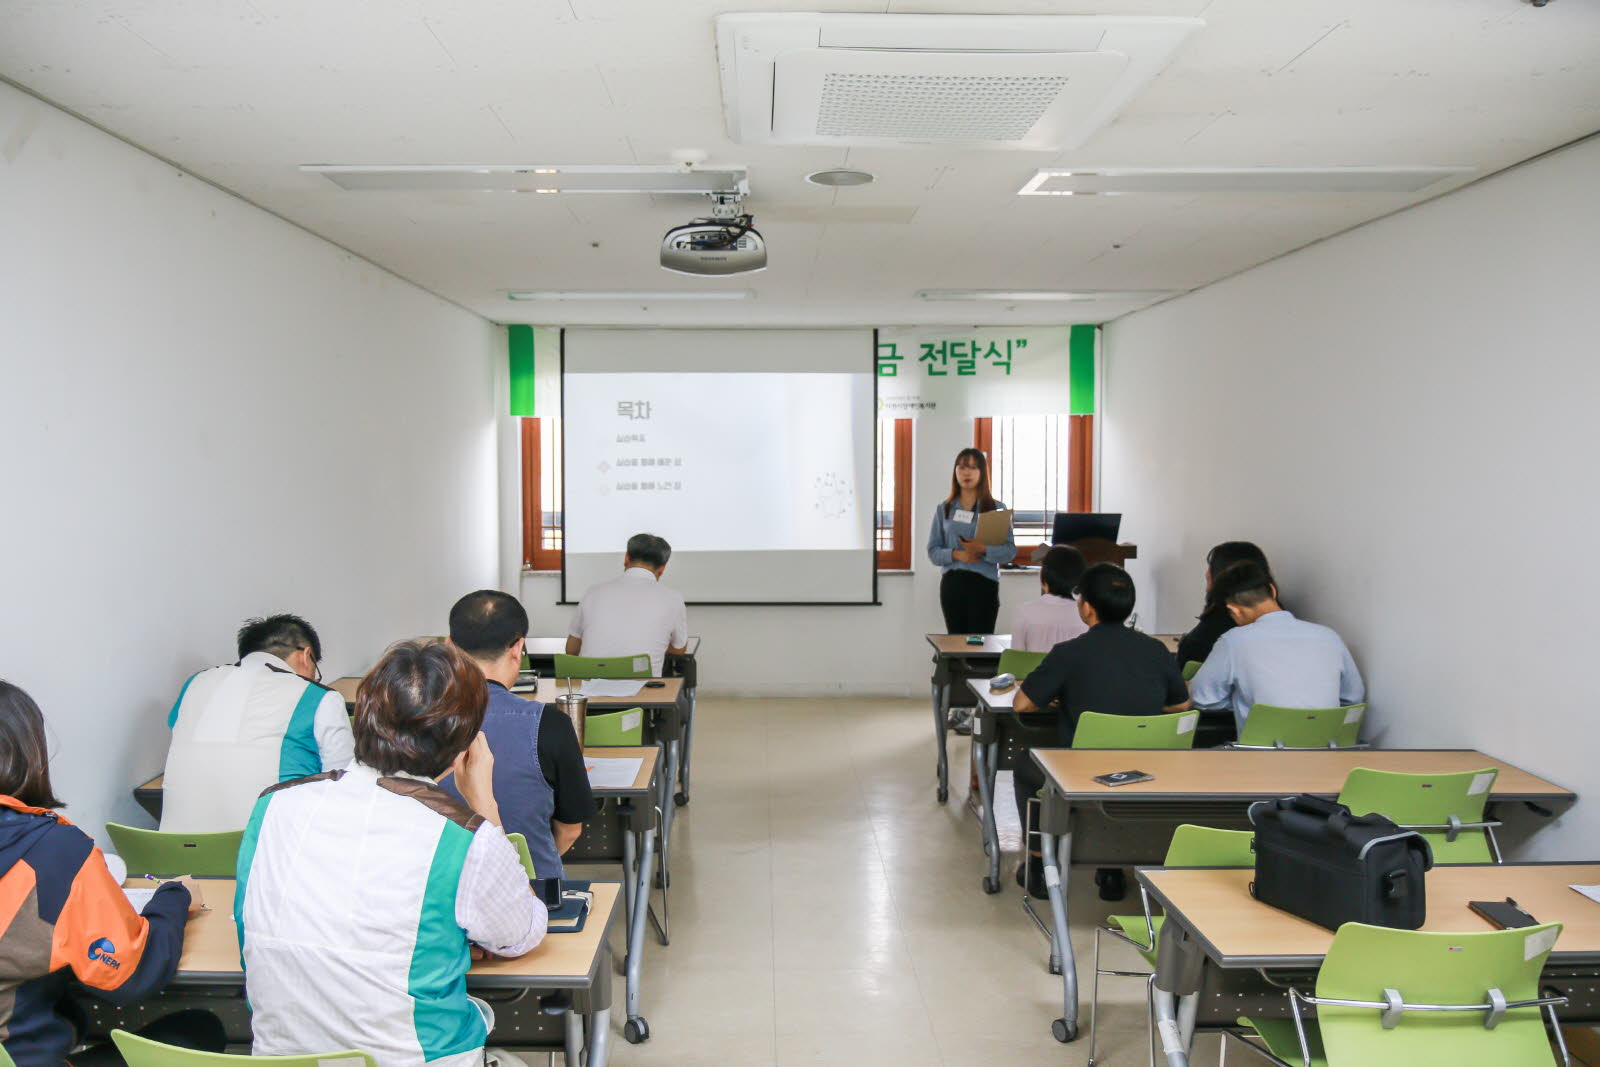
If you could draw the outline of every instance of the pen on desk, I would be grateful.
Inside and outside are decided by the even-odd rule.
[[[166,883],[167,879],[161,879],[147,873],[144,878],[159,885]]]

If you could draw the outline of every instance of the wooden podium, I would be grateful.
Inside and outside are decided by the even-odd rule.
[[[1123,568],[1128,559],[1137,558],[1138,553],[1137,546],[1131,543],[1117,543],[1104,538],[1089,537],[1070,542],[1070,547],[1076,548],[1083,556],[1087,565],[1108,562]],[[1031,556],[1031,562],[1036,565],[1040,564],[1052,545],[1041,545],[1034,549]]]

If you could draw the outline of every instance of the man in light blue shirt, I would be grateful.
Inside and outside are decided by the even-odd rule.
[[[1241,731],[1253,704],[1295,708],[1329,708],[1360,703],[1364,698],[1364,684],[1350,654],[1339,635],[1330,628],[1297,619],[1277,603],[1277,591],[1266,569],[1253,562],[1240,562],[1216,577],[1213,590],[1237,625],[1222,635],[1189,686],[1195,708],[1230,708]]]

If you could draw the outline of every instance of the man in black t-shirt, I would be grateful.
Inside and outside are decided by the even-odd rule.
[[[1135,584],[1124,570],[1106,562],[1089,567],[1079,580],[1079,613],[1090,628],[1085,634],[1054,646],[1040,665],[1027,676],[1013,701],[1016,712],[1031,712],[1054,706],[1060,708],[1057,743],[1069,747],[1082,712],[1139,716],[1189,709],[1188,689],[1172,656],[1159,640],[1128,628],[1125,624],[1135,605]],[[1028,801],[1043,785],[1043,774],[1031,759],[1020,761],[1013,772],[1016,802],[1026,825]],[[1018,872],[1031,896],[1042,884],[1042,866],[1038,856],[1030,856],[1027,874]]]

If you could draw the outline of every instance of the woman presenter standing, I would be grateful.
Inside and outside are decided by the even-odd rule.
[[[947,634],[993,634],[999,610],[999,565],[1013,561],[1018,552],[1009,527],[1003,544],[986,546],[976,540],[979,514],[1005,508],[991,493],[987,460],[983,452],[975,448],[961,449],[955,461],[949,498],[937,505],[927,545],[929,560],[942,568],[940,599]]]

